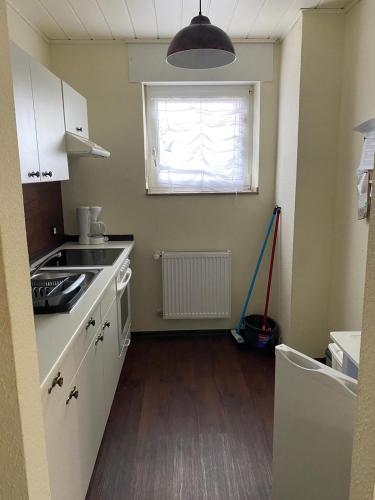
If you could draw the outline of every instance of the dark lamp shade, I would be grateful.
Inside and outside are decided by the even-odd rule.
[[[169,46],[166,59],[168,63],[176,67],[192,69],[206,69],[220,67],[232,63],[236,58],[235,50],[231,41],[227,34],[219,28],[211,24],[209,18],[202,15],[200,15],[193,18],[190,25],[184,28],[177,33],[171,42]]]

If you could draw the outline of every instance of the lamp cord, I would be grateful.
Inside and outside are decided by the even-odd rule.
[[[199,15],[202,15],[201,2],[201,0],[199,2]]]

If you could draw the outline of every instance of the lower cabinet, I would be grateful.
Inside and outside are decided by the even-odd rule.
[[[54,500],[79,500],[84,499],[95,462],[105,424],[105,419],[103,393],[103,363],[102,344],[94,339],[70,385],[53,404],[44,409],[48,459],[52,498]]]
[[[65,378],[66,383],[52,385],[42,393],[42,400],[44,415],[51,493],[52,500],[84,500],[90,480],[121,371],[123,360],[119,358],[118,341],[117,304],[115,299],[102,319],[96,323],[96,332],[91,334],[91,341],[85,353],[82,353],[81,359],[77,356],[68,357],[65,365],[69,364],[71,359],[76,359],[77,365],[75,375],[66,381],[67,368],[63,363],[58,375]],[[87,329],[79,336],[72,348],[79,352],[84,344],[82,339]]]
[[[121,371],[122,363],[120,365],[119,354],[118,325],[117,320],[117,302],[114,301],[105,318],[103,324],[103,353],[104,395],[105,411],[106,419],[108,418]]]

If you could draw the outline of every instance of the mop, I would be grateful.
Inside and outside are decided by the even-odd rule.
[[[243,344],[244,340],[240,332],[243,325],[244,317],[245,317],[249,302],[252,295],[256,280],[264,255],[274,222],[277,214],[280,214],[281,208],[277,206],[275,206],[271,217],[261,249],[251,281],[249,287],[242,309],[239,321],[236,328],[231,330],[232,335],[238,343]]]

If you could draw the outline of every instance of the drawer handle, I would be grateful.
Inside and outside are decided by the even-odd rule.
[[[51,177],[53,176],[53,172],[51,171],[44,171],[43,173],[42,171],[42,176],[45,177]]]
[[[61,372],[59,371],[52,381],[52,383],[48,390],[49,395],[57,384],[60,388],[61,387],[63,386],[63,377],[61,376]]]
[[[95,322],[94,318],[91,317],[88,322],[86,326],[86,329],[87,331],[90,326],[95,326],[96,322]]]
[[[108,321],[105,321],[105,322],[102,329],[104,332],[105,328],[109,328],[111,325],[112,324]]]
[[[95,341],[95,347],[99,342],[99,341],[103,342],[104,338],[104,335],[102,334],[98,336]]]
[[[83,131],[83,127],[76,127],[76,131],[78,132],[82,132]]]
[[[66,400],[66,404],[67,406],[72,398],[78,399],[79,395],[79,392],[75,385],[69,395],[68,399]]]
[[[32,172],[28,172],[28,176],[29,178],[38,177],[39,179],[40,175],[40,172],[36,171],[30,171]]]

